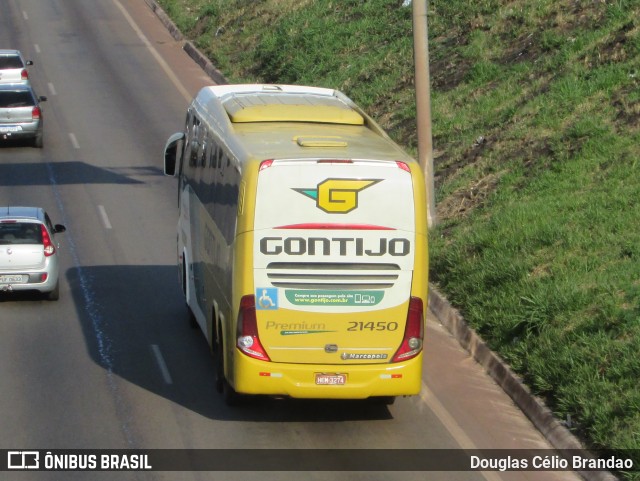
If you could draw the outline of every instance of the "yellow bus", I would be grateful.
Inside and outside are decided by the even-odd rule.
[[[184,130],[169,137],[164,152],[164,174],[178,178],[179,204],[177,247],[179,278],[193,324],[203,331],[217,360],[217,386],[228,405],[238,401],[240,393],[302,398],[362,399],[376,398],[388,403],[399,397],[420,392],[428,282],[427,224],[424,177],[418,164],[348,97],[336,90],[306,86],[246,84],[204,87],[188,107]]]

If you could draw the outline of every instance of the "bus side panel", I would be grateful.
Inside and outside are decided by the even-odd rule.
[[[187,301],[212,348],[222,327],[217,325],[220,319],[230,320],[234,317],[231,306],[232,298],[233,245],[236,227],[240,178],[238,162],[228,150],[221,147],[222,143],[199,103],[193,102],[187,117],[184,155],[180,183],[182,190],[180,209],[182,218],[179,230],[179,241],[184,247],[187,275]]]
[[[233,266],[231,276],[231,308],[222,326],[222,336],[224,341],[225,375],[232,386],[236,387],[235,377],[238,370],[236,366],[236,357],[239,353],[236,347],[236,324],[241,298],[254,292],[253,265],[253,250],[254,238],[253,225],[255,210],[257,177],[258,173],[258,168],[249,168],[244,171],[239,183],[236,229],[236,234],[233,246]]]
[[[428,236],[427,213],[427,203],[426,190],[423,172],[418,164],[411,164],[411,168],[415,209],[416,253],[413,280],[412,283],[412,296],[422,299],[424,308],[425,318],[428,307],[427,303],[428,295]]]
[[[199,213],[198,199],[190,185],[185,182],[180,201],[180,218],[178,228],[178,255],[182,257],[182,261],[185,271],[185,290],[186,302],[193,313],[199,326],[207,336],[206,323],[206,315],[200,300],[202,296],[197,294],[202,291],[201,279],[203,278],[203,265],[198,253],[199,249],[198,239],[201,228],[201,217]]]

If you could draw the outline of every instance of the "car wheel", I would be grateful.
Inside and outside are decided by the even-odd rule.
[[[43,132],[41,131],[39,131],[36,135],[33,142],[33,146],[36,148],[43,148]]]
[[[57,282],[56,285],[54,289],[46,294],[46,299],[50,301],[57,301],[59,298],[59,285]]]

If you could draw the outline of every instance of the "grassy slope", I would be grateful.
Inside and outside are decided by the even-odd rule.
[[[579,433],[591,446],[618,449],[640,449],[640,39],[640,3],[636,0],[429,0],[429,16],[433,121],[439,227],[431,234],[431,278],[483,336],[563,418],[570,415]],[[402,0],[159,0],[184,33],[206,52],[232,82],[271,82],[310,84],[341,89],[368,110],[412,154],[416,146],[412,59],[411,9],[401,7]]]

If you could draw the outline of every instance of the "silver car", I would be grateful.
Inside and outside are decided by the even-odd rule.
[[[19,50],[12,50],[0,49],[0,83],[18,83],[29,84],[29,74],[26,67],[34,64],[31,60],[25,60]]]
[[[55,240],[55,235],[66,230],[65,226],[58,224],[54,225],[45,211],[38,207],[0,207],[0,291],[28,291],[32,290],[41,292],[50,300],[59,300],[59,245]]]
[[[23,139],[31,139],[35,147],[43,148],[43,113],[39,103],[48,100],[43,96],[37,96],[30,85],[18,84],[0,84],[0,140]]]

